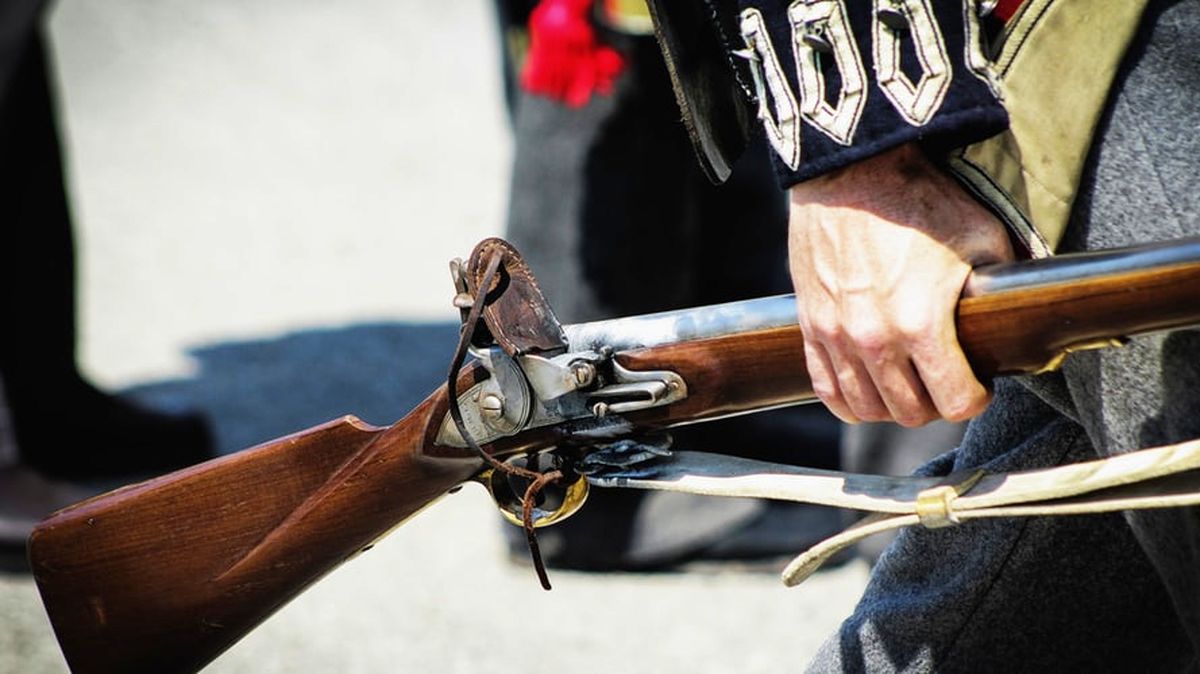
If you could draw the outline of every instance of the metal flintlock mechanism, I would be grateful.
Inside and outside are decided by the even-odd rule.
[[[444,425],[440,441],[472,447],[486,457],[479,444],[535,428],[572,426],[559,444],[539,455],[512,458],[524,467],[496,462],[479,477],[510,521],[525,527],[542,586],[550,588],[539,559],[533,528],[561,521],[582,506],[588,485],[666,490],[721,496],[772,498],[842,507],[874,513],[801,554],[782,572],[785,585],[797,585],[837,552],[869,535],[916,524],[936,529],[983,517],[1075,514],[1200,503],[1200,476],[1178,474],[1200,467],[1200,441],[1074,465],[1015,474],[987,475],[977,470],[936,478],[855,475],[697,452],[671,452],[669,435],[629,435],[648,428],[621,415],[682,403],[689,395],[689,382],[680,372],[667,369],[632,370],[613,355],[639,349],[779,330],[795,331],[791,296],[562,328],[515,250],[496,238],[479,245],[468,263],[451,263],[465,324],[450,380],[453,384],[467,344],[492,377],[458,396],[457,414]],[[966,351],[981,374],[1055,370],[1069,352],[1120,345],[1129,334],[1200,322],[1200,288],[1183,286],[1200,260],[1200,241],[1189,241],[982,270],[970,280],[960,312],[959,329]],[[1055,287],[1069,294],[1156,294],[1153,309],[1126,326],[1106,325],[1101,329],[1078,324],[1079,317],[1095,310],[1066,303],[1054,308],[1062,333],[1050,325],[1016,327],[1036,315],[1022,313],[1022,303],[1055,303]],[[550,508],[535,505],[543,487],[553,482],[565,487],[565,495]],[[709,400],[734,393],[701,378],[693,386]],[[989,336],[982,331],[988,320],[971,319],[974,307],[990,306],[977,314],[996,323]],[[777,404],[811,402],[815,398],[808,392]],[[1169,284],[1183,293],[1168,299],[1158,291]],[[724,370],[731,364],[714,362],[709,372]],[[800,345],[785,357],[800,361]],[[514,477],[527,487],[513,489]]]
[[[904,526],[941,527],[980,517],[1068,514],[1200,504],[1200,440],[1068,466],[1012,474],[955,474],[940,478],[899,478],[824,471],[693,452],[671,452],[665,431],[674,426],[816,400],[806,373],[793,296],[783,296],[567,326],[559,325],[520,254],[500,239],[487,239],[465,261],[451,264],[464,325],[446,384],[390,427],[373,427],[350,416],[84,501],[47,517],[34,531],[29,544],[31,569],[67,662],[75,673],[196,672],[315,581],[439,498],[471,480],[485,485],[509,520],[524,526],[536,561],[535,528],[560,521],[582,506],[589,486],[660,489],[726,496],[752,496],[824,504],[875,513],[802,554],[783,572],[786,584],[799,583],[832,554],[868,534]],[[965,289],[955,318],[959,341],[980,379],[1054,368],[1072,351],[1109,346],[1135,334],[1200,325],[1200,237],[1172,242],[976,269]]]
[[[675,403],[687,397],[687,386],[680,374],[667,370],[629,370],[614,358],[614,346],[601,340],[570,339],[545,299],[533,275],[516,250],[502,239],[487,239],[476,247],[468,262],[451,261],[451,271],[457,293],[453,301],[462,313],[463,326],[448,377],[449,412],[436,438],[439,444],[473,449],[490,467],[476,477],[491,493],[505,518],[525,529],[535,568],[544,589],[551,589],[538,549],[534,528],[557,523],[577,511],[585,501],[589,486],[583,475],[607,467],[626,467],[653,457],[668,456],[669,436],[661,435],[634,440],[625,437],[634,429],[621,415]],[[480,446],[530,429],[561,428],[570,421],[570,429],[551,449],[514,455],[505,461],[494,458]],[[460,393],[457,384],[461,366],[468,351],[491,376]],[[553,484],[563,490],[552,506],[545,505],[543,490]]]

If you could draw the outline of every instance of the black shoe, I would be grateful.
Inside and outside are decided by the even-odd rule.
[[[100,488],[86,487],[70,483],[50,481],[25,465],[0,466],[0,571],[23,571],[27,570],[26,551],[26,542],[34,526],[52,512],[95,495]]]
[[[197,413],[174,414],[148,410],[118,397],[103,393],[78,378],[64,385],[51,388],[41,386],[32,390],[28,387],[7,391],[20,462],[49,478],[85,481],[158,475],[208,460],[215,455],[213,438],[206,419]]]

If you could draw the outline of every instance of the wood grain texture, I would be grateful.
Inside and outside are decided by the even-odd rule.
[[[1038,371],[1067,351],[1100,341],[1200,324],[1200,263],[1137,272],[1102,276],[1078,282],[1029,287],[965,298],[960,302],[957,324],[960,343],[977,373],[987,377]]]
[[[1068,352],[1088,345],[1156,331],[1200,325],[1200,262],[1140,272],[1098,276],[1092,279],[991,292],[961,299],[956,320],[959,342],[977,374],[984,382],[1001,375],[1037,373]],[[797,326],[730,335],[619,353],[620,363],[631,370],[667,369],[678,373],[688,383],[689,397],[676,404],[628,416],[645,426],[669,426],[782,405],[815,401],[803,356],[803,336]]]
[[[31,566],[49,616],[73,672],[188,672],[200,669],[302,590],[477,471],[482,463],[476,458],[428,456],[431,413],[444,396],[440,391],[391,428],[376,428],[349,417],[86,501],[52,516],[36,529],[30,541]]]
[[[69,664],[76,673],[197,671],[306,587],[456,485],[471,478],[484,464],[467,450],[435,444],[434,438],[449,411],[445,386],[388,429],[372,427],[349,417],[185,470],[106,494],[53,515],[36,529],[30,543],[32,570]],[[1031,274],[1016,284],[996,284],[961,300],[956,318],[959,339],[979,377],[1038,371],[1069,350],[1099,341],[1200,324],[1200,258],[1133,271],[1071,277],[1069,282],[1042,282],[1061,276]],[[615,358],[630,371],[670,370],[684,378],[689,396],[678,402],[629,414],[612,427],[622,433],[652,430],[734,414],[815,400],[806,371],[800,328],[789,325],[619,352]],[[581,430],[597,431],[590,417],[529,430],[484,446],[499,457],[554,446]],[[488,376],[481,366],[464,367],[457,381],[460,393]]]

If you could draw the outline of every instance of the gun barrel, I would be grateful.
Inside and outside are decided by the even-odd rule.
[[[373,427],[349,417],[194,467],[106,494],[56,513],[36,528],[30,540],[30,558],[36,582],[68,663],[76,673],[139,672],[193,672],[205,665],[299,592],[483,467],[483,461],[466,450],[437,441],[449,407],[444,386],[401,421],[386,429]],[[1162,244],[977,269],[967,285],[957,313],[958,337],[980,377],[1037,371],[1057,364],[1066,353],[1142,333],[1200,324],[1200,237]],[[815,400],[803,358],[803,338],[797,325],[794,296],[777,297],[568,326],[565,330],[571,352],[613,350],[616,361],[630,372],[669,371],[687,384],[687,396],[670,404],[627,412],[613,432],[648,430]],[[548,448],[576,430],[597,433],[590,419],[561,418],[489,442],[484,449],[498,455]],[[466,391],[489,376],[481,366],[461,371],[459,390]]]
[[[964,289],[963,305],[968,308],[980,300],[1003,303],[1011,301],[1020,293],[1047,292],[1052,288],[1071,289],[1065,297],[1076,298],[1095,293],[1100,283],[1125,283],[1133,281],[1143,284],[1140,293],[1147,294],[1144,284],[1159,277],[1144,313],[1150,323],[1161,322],[1150,317],[1175,300],[1160,294],[1164,287],[1180,277],[1194,275],[1200,267],[1200,236],[1176,240],[1094,252],[1068,254],[1047,258],[986,266],[975,269]],[[796,326],[796,298],[789,293],[776,296],[563,326],[572,351],[589,351],[606,345],[616,351],[646,348]],[[1193,290],[1182,286],[1176,294],[1183,300],[1196,298]],[[1179,307],[1195,322],[1200,320],[1193,304]],[[1136,323],[1130,327],[1131,334],[1142,332]]]
[[[975,271],[966,286],[956,316],[959,341],[978,376],[985,380],[1000,375],[1033,373],[1057,367],[1069,352],[1117,343],[1126,338],[1150,332],[1200,325],[1200,236],[1170,242],[984,267]],[[629,415],[636,425],[667,426],[815,401],[804,360],[803,336],[797,326],[794,295],[781,296],[565,327],[573,351],[607,344],[616,350],[619,363],[631,370],[672,370],[689,383],[689,397],[678,403]]]

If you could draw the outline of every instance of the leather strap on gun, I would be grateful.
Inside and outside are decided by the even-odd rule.
[[[487,487],[509,520],[541,527],[560,521],[582,506],[589,486],[579,469],[590,462],[623,467],[664,452],[647,435],[682,424],[817,400],[807,375],[793,297],[784,296],[560,327],[515,249],[496,239],[482,243],[468,263],[453,264],[458,306],[468,319],[450,380],[394,425],[381,429],[348,417],[190,468],[105,494],[55,513],[36,528],[30,540],[30,561],[46,610],[73,672],[196,672],[309,585],[442,496],[468,481]],[[968,284],[956,315],[959,341],[980,378],[1052,368],[1070,351],[1110,344],[1139,333],[1200,325],[1200,237],[1147,246],[978,269]],[[541,504],[531,503],[529,487],[511,478],[526,470],[563,491]],[[961,505],[983,494],[978,484],[947,506],[945,518],[970,518]],[[945,489],[919,500],[922,487],[912,494],[929,519]],[[890,526],[919,516],[905,509]],[[494,460],[520,469],[496,470]]]
[[[1052,468],[997,474],[974,471],[939,477],[896,477],[825,471],[699,452],[680,452],[657,464],[588,477],[592,485],[672,491],[718,496],[767,498],[847,508],[872,513],[850,527],[803,552],[785,568],[781,576],[786,586],[798,585],[835,554],[869,536],[895,529],[918,525],[933,528],[952,526],[974,519],[1000,517],[1091,514],[1124,510],[1200,505],[1200,440]]]

